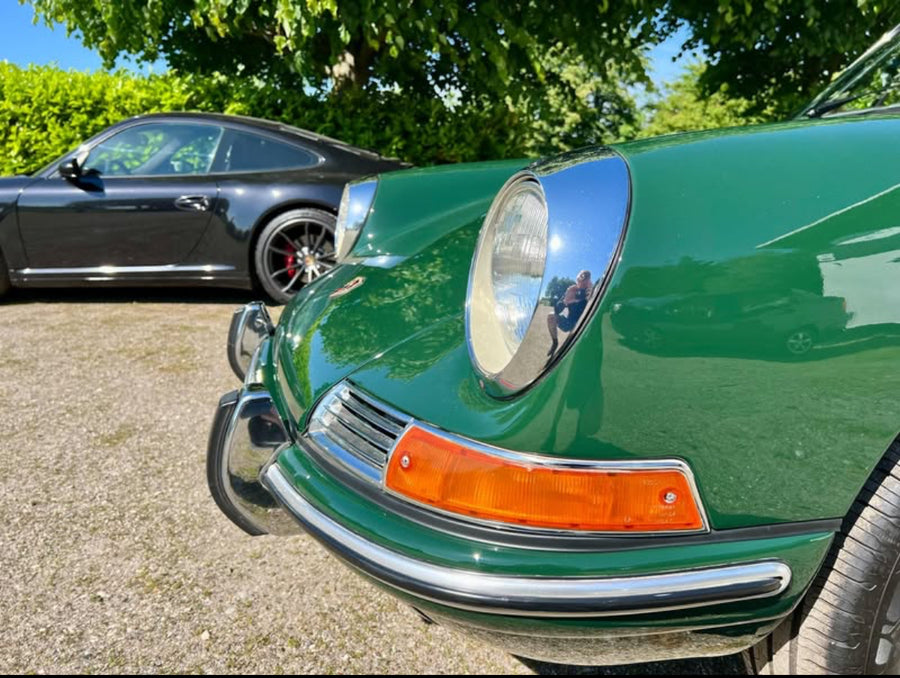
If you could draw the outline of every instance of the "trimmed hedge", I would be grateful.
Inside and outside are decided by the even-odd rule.
[[[0,63],[0,175],[31,172],[39,168],[114,122],[139,113],[192,107],[191,94],[180,82],[170,77],[139,78],[122,74],[66,72],[52,67],[31,67],[24,69],[5,63]]]
[[[416,100],[391,92],[364,95],[336,92],[326,99],[253,81],[169,74],[144,77],[120,71],[115,73],[66,71],[53,67],[19,67],[0,61],[0,176],[35,171],[106,127],[122,119],[142,113],[186,110],[223,112],[278,120],[421,165],[527,155],[531,151],[527,131],[515,113],[502,104],[492,110],[452,109],[433,99]]]

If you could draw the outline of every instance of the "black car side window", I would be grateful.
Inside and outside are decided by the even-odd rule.
[[[293,144],[278,141],[269,137],[238,131],[232,131],[226,136],[222,154],[213,171],[237,173],[294,169],[300,169],[318,164],[319,158],[313,153]]]
[[[224,128],[215,125],[188,123],[149,123],[130,127],[101,142],[90,151],[83,165],[84,171],[95,170],[102,176],[168,176],[209,174]]]

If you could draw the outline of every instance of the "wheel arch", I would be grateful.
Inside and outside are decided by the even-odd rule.
[[[896,573],[896,550],[885,555],[882,547],[891,543],[886,537],[885,526],[892,523],[886,511],[896,514],[900,507],[896,486],[900,461],[900,433],[891,442],[868,476],[844,516],[826,555],[796,607],[768,637],[742,653],[748,673],[752,675],[794,675],[812,673],[869,673],[861,664],[870,662],[878,616],[890,590],[890,571],[883,587],[875,575],[879,566],[892,564]],[[875,606],[860,605],[870,595],[878,599]],[[830,654],[842,648],[848,651],[843,656]],[[855,650],[865,647],[865,655],[859,655]],[[891,539],[897,544],[896,532]],[[864,618],[871,612],[871,619]]]
[[[900,430],[898,430],[876,457],[877,450],[872,450],[872,466],[865,475],[859,473],[860,483],[857,492],[850,497],[843,514],[835,517],[847,524],[848,520],[853,520],[853,507],[859,502],[869,499],[874,491],[873,486],[884,479],[883,466],[900,447]]]

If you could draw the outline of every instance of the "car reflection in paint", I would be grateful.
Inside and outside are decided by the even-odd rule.
[[[795,358],[812,357],[818,349],[842,342],[849,316],[844,298],[824,297],[802,290],[791,290],[787,293],[737,293],[730,295],[669,295],[657,298],[636,298],[618,304],[611,310],[612,327],[622,334],[624,344],[635,349],[661,355],[709,354],[710,350],[726,355],[744,355],[749,357]]]

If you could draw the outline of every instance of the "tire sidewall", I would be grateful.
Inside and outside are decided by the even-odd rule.
[[[875,468],[847,514],[826,558],[801,605],[766,638],[744,654],[750,672],[760,675],[890,675],[887,670],[897,665],[900,649],[897,631],[891,628],[890,645],[891,653],[883,657],[880,667],[876,663],[887,616],[899,616],[891,607],[900,582],[900,437],[892,444]]]
[[[881,632],[887,621],[887,615],[893,599],[900,584],[900,547],[888,555],[893,556],[893,564],[875,570],[873,580],[884,583],[873,590],[870,603],[874,612],[873,621],[869,635],[868,641],[865,645],[866,655],[866,674],[873,675],[893,675],[884,673],[878,673],[881,669],[876,663],[877,656],[881,642]],[[895,645],[893,652],[895,661],[900,648]]]

